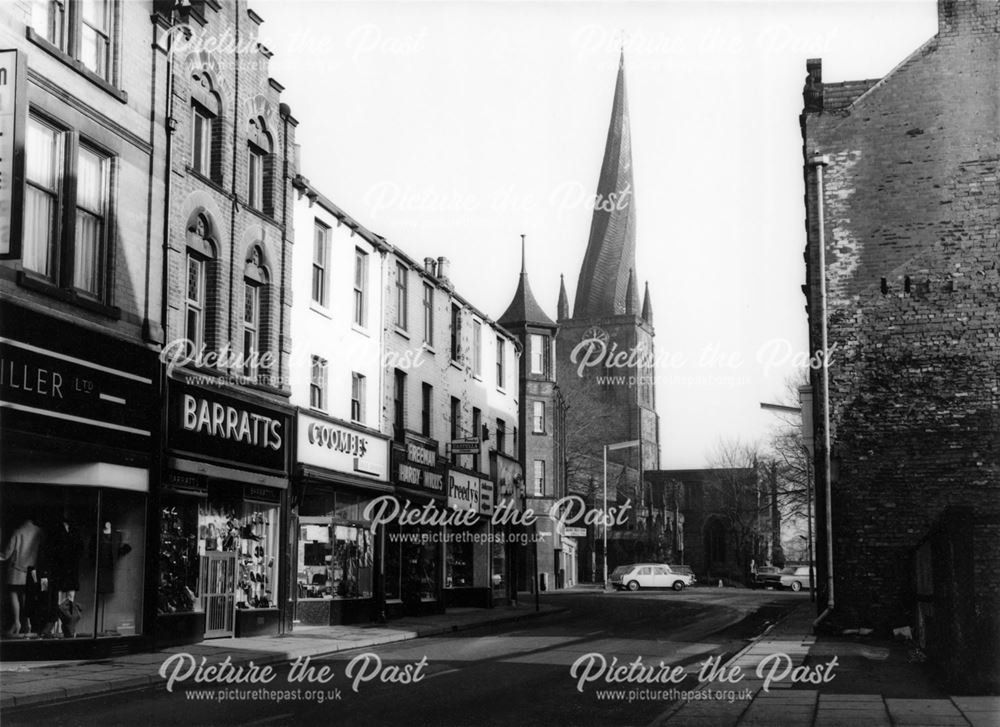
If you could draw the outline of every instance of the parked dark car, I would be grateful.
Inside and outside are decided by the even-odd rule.
[[[773,566],[760,566],[751,579],[751,588],[772,588],[777,589],[781,588],[781,569]]]

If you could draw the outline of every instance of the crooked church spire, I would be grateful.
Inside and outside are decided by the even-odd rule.
[[[624,70],[624,56],[622,52],[620,60],[606,145],[598,186],[589,240],[578,283],[573,313],[575,318],[598,317],[620,315],[626,312],[630,271],[635,267],[635,213],[630,134]]]

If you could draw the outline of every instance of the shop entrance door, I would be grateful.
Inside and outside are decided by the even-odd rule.
[[[205,638],[234,637],[236,585],[236,552],[213,552],[202,556],[202,589],[203,605],[206,616],[206,625]]]

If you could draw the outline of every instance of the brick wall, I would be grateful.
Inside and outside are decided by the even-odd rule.
[[[837,619],[844,624],[891,628],[909,623],[914,609],[909,561],[916,544],[948,505],[986,506],[1000,494],[1000,271],[1000,162],[1000,107],[996,95],[1000,48],[995,2],[942,3],[942,31],[874,86],[843,84],[823,102],[821,70],[814,62],[802,121],[805,160],[808,304],[811,347],[820,348],[816,169],[809,162],[816,155],[827,155],[829,163],[822,168],[829,315],[833,553]],[[822,452],[817,459],[819,570],[824,571],[825,550]],[[815,421],[822,426],[820,376],[814,370]],[[1000,548],[995,540],[982,557],[996,563]]]
[[[211,3],[199,4],[187,21],[193,35],[183,42],[177,34],[172,55],[172,118],[174,122],[170,208],[168,212],[167,340],[185,338],[186,255],[192,226],[199,214],[208,219],[214,252],[209,267],[206,339],[209,348],[220,350],[228,345],[237,356],[243,353],[244,278],[253,249],[259,249],[268,284],[262,286],[258,350],[270,353],[274,360],[259,391],[285,399],[289,392],[292,225],[292,190],[295,120],[280,102],[281,86],[267,76],[270,52],[257,42],[259,19],[242,0],[222,0],[217,10]],[[193,103],[204,91],[218,98],[218,115],[212,119],[212,144],[210,168],[202,175],[193,169]],[[270,157],[265,166],[270,176],[265,182],[266,198],[258,210],[249,201],[249,141],[261,141],[261,126],[270,143]],[[207,53],[208,44],[220,39],[231,38],[232,46],[221,43],[222,49]],[[218,373],[239,376],[240,368],[229,366]]]

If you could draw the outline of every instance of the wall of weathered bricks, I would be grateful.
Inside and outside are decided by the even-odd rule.
[[[228,344],[238,354],[243,352],[244,271],[252,247],[259,244],[270,281],[262,293],[260,350],[273,352],[279,362],[271,369],[272,393],[288,396],[288,358],[291,346],[289,313],[291,305],[292,201],[291,179],[294,175],[294,119],[280,101],[281,86],[267,75],[270,52],[256,41],[261,19],[242,0],[195,3],[189,23],[193,35],[185,41],[175,34],[173,52],[172,120],[174,124],[168,237],[167,316],[167,340],[183,338],[187,234],[195,216],[203,211],[210,220],[217,248],[213,266],[215,281],[208,285],[209,343],[216,350]],[[213,124],[214,140],[211,173],[202,176],[192,169],[193,118],[192,96],[197,76],[207,78],[221,102],[220,114]],[[249,204],[249,142],[252,132],[250,120],[262,118],[271,142],[273,180],[265,190],[272,195],[259,210]],[[223,373],[238,374],[234,369]]]
[[[813,350],[820,348],[820,321],[816,171],[808,162],[816,155],[829,156],[822,170],[829,315],[833,540],[835,620],[843,625],[893,627],[909,624],[913,613],[912,548],[949,505],[968,505],[978,512],[995,505],[1000,494],[1000,144],[1000,17],[997,2],[939,2],[941,31],[871,89],[835,109],[808,98],[803,121],[808,246],[806,250],[810,339]],[[993,539],[975,554],[977,571],[996,583],[1000,577],[1000,541]],[[820,579],[824,578],[823,501],[818,502]],[[820,375],[814,370],[815,421],[822,426]],[[821,458],[817,458],[817,494],[823,494]],[[812,79],[813,93],[822,88],[818,68]]]

